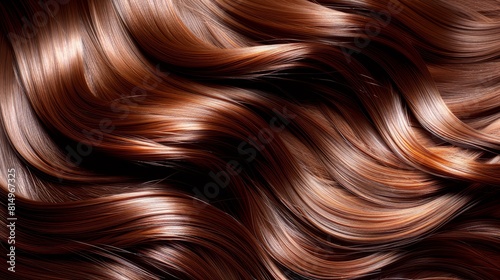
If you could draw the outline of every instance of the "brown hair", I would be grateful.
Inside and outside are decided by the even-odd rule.
[[[313,0],[131,0],[101,1],[36,0],[1,3],[0,71],[0,183],[2,211],[0,241],[8,253],[1,254],[8,267],[0,271],[4,279],[481,279],[500,279],[500,73],[500,2],[496,0]]]

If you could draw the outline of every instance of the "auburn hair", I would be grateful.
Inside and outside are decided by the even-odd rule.
[[[2,1],[1,5],[0,70],[0,193],[3,259],[2,279],[479,279],[500,279],[500,2],[496,0],[91,0]]]

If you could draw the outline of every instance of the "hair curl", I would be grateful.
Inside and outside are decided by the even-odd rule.
[[[1,226],[5,229],[15,215],[15,229],[1,230],[0,241],[8,253],[15,249],[15,273],[4,268],[0,273],[2,279],[409,279],[500,279],[500,4],[499,0],[150,0],[34,1],[0,3],[2,35],[0,39],[0,146]],[[13,259],[3,253],[4,265]]]

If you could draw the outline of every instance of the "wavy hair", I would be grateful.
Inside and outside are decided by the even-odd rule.
[[[496,0],[122,0],[35,0],[3,2],[0,7],[2,35],[0,39],[0,143],[1,241],[5,268],[0,273],[2,279],[476,279],[500,279],[500,2]]]

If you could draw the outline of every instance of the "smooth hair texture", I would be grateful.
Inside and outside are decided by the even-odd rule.
[[[0,165],[1,207],[2,279],[487,279],[500,279],[500,0],[89,0],[2,1],[0,8],[2,35],[0,39]],[[9,260],[8,199],[9,193],[15,193],[15,273],[6,269]],[[8,174],[14,174],[15,184],[10,185]]]

